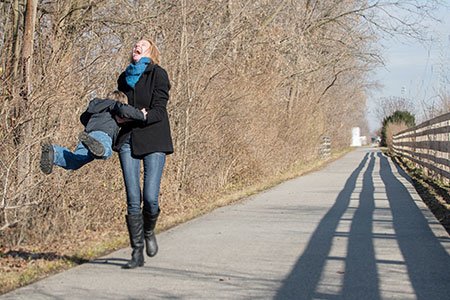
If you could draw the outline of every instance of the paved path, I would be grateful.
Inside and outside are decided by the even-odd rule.
[[[123,270],[119,268],[129,256],[130,250],[124,249],[2,296],[0,299],[353,299],[416,299],[437,300],[450,299],[450,237],[424,205],[403,173],[378,151],[371,149],[358,149],[319,171],[289,181],[237,204],[218,209],[211,213],[158,235],[160,252],[155,258],[146,258],[146,266],[133,270]]]

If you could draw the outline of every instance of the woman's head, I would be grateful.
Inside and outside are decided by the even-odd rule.
[[[141,40],[137,42],[134,46],[132,50],[131,59],[132,62],[137,62],[143,57],[147,57],[151,59],[153,63],[159,64],[160,62],[160,53],[158,49],[153,41],[149,39],[141,39]]]

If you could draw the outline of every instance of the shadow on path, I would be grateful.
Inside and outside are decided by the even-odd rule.
[[[416,295],[417,299],[449,299],[450,295],[450,284],[448,280],[450,273],[450,257],[430,228],[428,222],[418,208],[406,188],[396,176],[392,170],[387,158],[379,153],[380,161],[380,174],[385,186],[393,217],[393,224],[400,250],[405,261],[411,283]],[[405,180],[409,180],[405,172],[396,165],[394,165],[397,171]],[[408,195],[405,199],[404,195]]]
[[[360,163],[347,180],[343,189],[339,194],[335,202],[319,223],[303,253],[287,277],[283,280],[282,285],[277,292],[275,299],[343,299],[350,300],[371,299],[378,300],[383,298],[380,288],[380,279],[377,263],[388,263],[388,261],[377,261],[375,254],[374,239],[396,239],[404,261],[389,261],[392,264],[397,264],[405,266],[416,298],[425,300],[440,299],[448,299],[450,292],[450,286],[448,279],[450,272],[450,257],[441,243],[450,241],[449,237],[436,237],[430,227],[429,223],[415,203],[408,190],[392,170],[387,158],[380,153],[371,152],[366,154]],[[345,262],[345,271],[340,294],[324,294],[317,291],[325,265],[329,259],[337,259],[329,257],[333,241],[336,236],[346,236],[348,240],[346,257],[343,258]],[[343,216],[349,206],[352,195],[355,191],[357,179],[367,163],[367,168],[363,175],[363,182],[358,205],[352,218],[348,235],[337,231],[339,221],[349,219]],[[376,183],[384,185],[390,208],[375,208],[375,192],[373,176],[376,161],[379,161],[381,182]],[[392,215],[392,221],[384,220],[376,220],[393,226],[395,234],[375,234],[373,228],[375,209],[380,210],[387,209]],[[406,179],[407,175],[397,167],[396,171]]]
[[[313,299],[318,284],[332,245],[333,238],[335,237],[337,227],[350,202],[351,196],[356,186],[357,179],[364,166],[368,160],[369,154],[366,154],[358,167],[354,170],[349,178],[346,182],[344,188],[339,194],[334,204],[321,221],[312,236],[303,254],[293,268],[291,272],[283,282],[283,284],[275,296],[275,299],[283,300],[290,299]]]
[[[373,223],[375,207],[373,176],[375,161],[374,153],[371,153],[369,164],[363,176],[363,184],[359,199],[359,204],[351,221],[351,225],[348,240],[348,245],[347,256],[345,260],[345,273],[342,294],[344,299],[366,299],[369,294],[371,299],[380,299],[379,284],[373,238]]]

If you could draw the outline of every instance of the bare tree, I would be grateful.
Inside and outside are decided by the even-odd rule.
[[[407,98],[394,96],[384,97],[379,98],[376,106],[374,110],[375,115],[380,122],[386,117],[392,115],[396,111],[406,111],[415,114],[417,113],[414,104],[412,100]]]

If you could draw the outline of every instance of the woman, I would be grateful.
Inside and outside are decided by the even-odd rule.
[[[143,248],[145,239],[146,254],[151,257],[157,254],[158,248],[154,230],[160,212],[158,200],[161,178],[167,154],[173,153],[173,148],[168,116],[166,108],[169,97],[170,82],[167,73],[159,64],[159,51],[154,43],[147,39],[142,39],[135,44],[132,50],[131,62],[124,72],[118,78],[118,90],[124,92],[127,96],[129,104],[139,109],[145,109],[147,113],[146,121],[142,122],[118,119],[118,122],[123,123],[116,141],[115,149],[118,151],[126,190],[127,206],[127,212],[126,221],[132,249],[132,258],[123,268],[134,268],[143,266],[144,262]],[[140,177],[141,161],[144,169],[143,188],[141,195]],[[143,208],[141,214],[141,198],[143,203]]]

